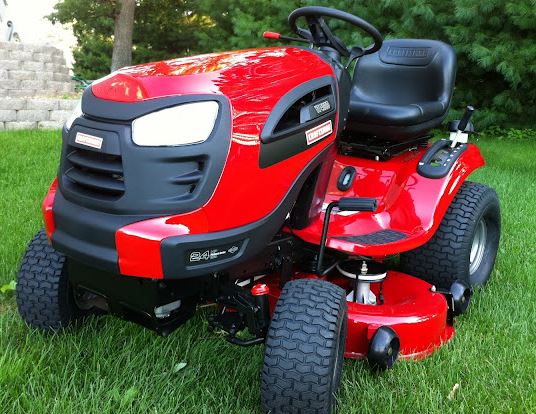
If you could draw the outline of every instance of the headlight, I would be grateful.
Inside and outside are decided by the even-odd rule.
[[[142,146],[170,146],[185,145],[199,143],[206,141],[209,137],[214,127],[218,113],[219,107],[217,101],[205,101],[185,104],[151,113],[134,120],[132,124],[132,138],[135,144]]]
[[[74,121],[79,117],[83,115],[82,109],[81,106],[81,100],[79,100],[74,110],[65,123],[65,127],[68,131],[70,129]]]

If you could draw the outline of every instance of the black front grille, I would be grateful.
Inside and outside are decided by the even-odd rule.
[[[178,186],[177,191],[177,197],[184,199],[190,197],[195,191],[200,181],[202,180],[204,172],[204,156],[192,160],[183,162],[181,164],[177,164],[177,171],[180,172],[171,179],[172,183]]]
[[[67,163],[64,175],[67,179],[70,185],[72,190],[87,196],[108,200],[116,199],[122,196],[125,191],[123,168],[121,156],[109,154],[68,146],[66,158]]]
[[[71,128],[63,131],[62,156],[58,178],[59,189],[67,201],[85,208],[115,215],[148,216],[186,213],[199,208],[209,201],[221,176],[229,150],[231,133],[229,103],[224,97],[211,95],[204,98],[179,96],[166,99],[157,99],[137,104],[128,104],[97,99],[88,93],[84,93],[85,115],[76,119]],[[216,100],[220,105],[220,112],[211,136],[202,143],[189,145],[167,146],[137,146],[132,139],[132,120],[162,108],[203,99]],[[99,148],[87,146],[87,142],[80,139],[83,135],[92,137],[100,142]],[[175,133],[181,134],[180,127]]]

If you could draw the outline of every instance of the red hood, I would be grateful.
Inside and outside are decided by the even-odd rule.
[[[238,94],[249,95],[249,99],[258,99],[259,95],[266,96],[280,95],[279,91],[287,91],[303,81],[305,77],[310,79],[330,73],[329,66],[315,54],[303,49],[288,47],[279,47],[223,52],[182,58],[130,67],[119,70],[93,83],[92,91],[95,96],[102,99],[123,102],[134,102],[174,95],[203,94],[222,94],[232,98]],[[256,89],[259,84],[263,87]]]
[[[123,102],[135,102],[175,95],[218,94],[226,96],[230,101],[232,110],[233,136],[234,140],[251,143],[258,142],[258,136],[268,116],[279,99],[293,88],[307,81],[327,75],[334,76],[332,67],[314,53],[305,49],[290,47],[276,47],[225,52],[181,58],[125,68],[113,73],[92,85],[92,91],[95,96],[101,99]]]

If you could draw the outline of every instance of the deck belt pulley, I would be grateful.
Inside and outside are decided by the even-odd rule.
[[[380,305],[384,302],[382,293],[383,289],[383,282],[387,276],[387,270],[386,266],[380,263],[370,261],[350,259],[337,264],[337,270],[343,275],[354,280],[354,286],[352,291],[346,299],[356,303],[371,305]],[[378,297],[371,289],[371,284],[379,282]]]

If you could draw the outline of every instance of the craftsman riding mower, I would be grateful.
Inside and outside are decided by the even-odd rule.
[[[487,283],[494,265],[500,237],[500,208],[495,190],[466,178],[485,163],[479,149],[467,140],[474,131],[470,118],[474,108],[468,107],[462,119],[449,123],[449,137],[432,143],[432,130],[440,126],[448,114],[454,87],[457,57],[451,47],[439,41],[416,39],[384,40],[376,28],[357,16],[325,7],[303,7],[289,14],[289,23],[297,38],[266,31],[265,38],[304,43],[293,47],[274,47],[200,55],[125,68],[93,83],[84,93],[79,107],[65,125],[59,171],[42,204],[45,226],[27,246],[16,282],[18,310],[27,325],[54,332],[89,314],[109,313],[141,324],[165,336],[191,317],[201,303],[214,306],[207,327],[226,333],[227,340],[241,346],[264,344],[261,393],[264,413],[328,413],[334,408],[344,358],[366,358],[374,371],[390,368],[397,358],[423,358],[448,341],[454,334],[454,318],[468,309],[473,287]],[[331,30],[326,20],[339,19],[365,32],[374,41],[370,47],[347,47]]]

